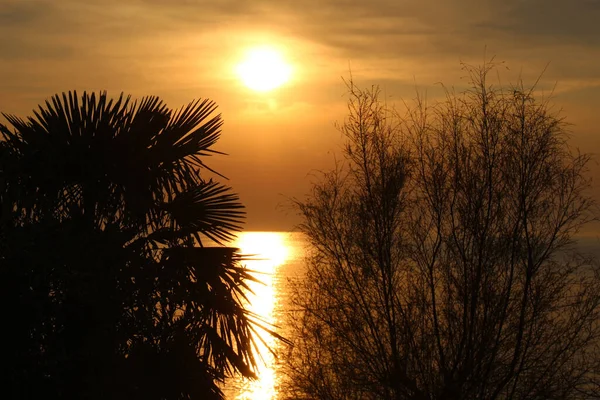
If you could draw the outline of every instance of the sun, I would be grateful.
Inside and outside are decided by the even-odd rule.
[[[280,52],[272,48],[266,47],[257,47],[247,51],[245,58],[236,68],[237,75],[247,87],[255,91],[264,92],[274,89],[283,85],[290,79],[291,71],[291,66],[285,61]]]

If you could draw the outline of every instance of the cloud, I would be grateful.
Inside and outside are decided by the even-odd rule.
[[[214,87],[226,83],[221,66],[233,56],[232,48],[248,43],[252,35],[271,37],[297,47],[301,44],[305,47],[298,61],[306,64],[307,74],[316,82],[340,85],[339,75],[347,73],[350,64],[353,71],[374,81],[410,85],[414,78],[420,83],[446,82],[449,72],[459,70],[459,61],[480,62],[487,56],[496,54],[514,68],[525,66],[535,75],[550,61],[549,80],[576,80],[600,78],[600,23],[600,2],[591,0],[541,0],[496,2],[472,0],[439,1],[377,0],[358,2],[354,0],[254,0],[250,1],[226,0],[209,2],[201,0],[60,0],[6,0],[0,12],[0,81],[0,87],[28,86],[27,76],[47,82],[44,87],[67,82],[88,87],[96,85],[146,88],[151,91],[170,86],[177,91],[201,79]]]

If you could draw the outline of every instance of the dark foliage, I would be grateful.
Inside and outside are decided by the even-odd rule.
[[[256,329],[253,318],[243,307],[248,280],[253,280],[235,249],[221,246],[239,230],[244,214],[237,197],[225,185],[203,178],[204,158],[215,152],[212,147],[220,136],[221,119],[212,101],[197,101],[178,111],[169,110],[157,97],[147,97],[136,103],[122,95],[113,101],[104,93],[78,96],[75,92],[53,97],[25,120],[5,114],[12,127],[0,125],[3,139],[0,143],[0,294],[3,307],[3,335],[0,373],[3,398],[120,399],[198,399],[223,398],[217,383],[235,372],[253,378],[254,361],[252,332]],[[203,247],[207,238],[218,243],[219,247]]]
[[[585,257],[574,246],[575,235],[584,224],[594,219],[595,205],[588,193],[589,181],[585,176],[589,157],[569,148],[564,121],[551,112],[547,101],[536,99],[533,90],[520,85],[509,88],[492,86],[487,78],[494,65],[466,69],[473,87],[461,94],[448,91],[446,100],[430,107],[421,99],[401,117],[379,100],[379,90],[361,90],[350,84],[349,116],[340,129],[347,139],[343,161],[336,170],[324,174],[306,199],[296,202],[310,246],[306,279],[296,286],[296,309],[290,320],[294,344],[287,362],[285,387],[288,398],[353,399],[598,399],[600,368],[600,272],[598,262]]]

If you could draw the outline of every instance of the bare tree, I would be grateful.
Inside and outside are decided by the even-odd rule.
[[[461,94],[448,91],[446,100],[432,107],[419,99],[401,119],[381,102],[378,89],[359,90],[350,82],[349,117],[340,128],[347,140],[343,162],[315,183],[311,195],[296,204],[305,222],[300,226],[310,242],[306,279],[296,286],[296,312],[291,319],[294,345],[287,360],[284,389],[291,398],[354,399],[475,399],[585,398],[591,395],[599,361],[595,351],[599,337],[600,279],[593,262],[574,250],[574,236],[582,225],[592,220],[594,203],[586,193],[589,183],[585,176],[588,157],[569,148],[564,121],[550,111],[549,102],[536,100],[533,90],[520,85],[508,89],[490,85],[487,76],[494,67],[493,63],[476,68],[466,66],[473,87]]]

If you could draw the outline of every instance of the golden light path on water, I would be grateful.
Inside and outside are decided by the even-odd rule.
[[[290,232],[243,232],[231,245],[240,249],[240,253],[246,255],[252,255],[254,259],[245,262],[247,268],[257,272],[256,276],[262,283],[251,282],[250,286],[254,293],[249,295],[249,310],[259,315],[269,323],[277,324],[275,309],[281,310],[281,287],[279,279],[281,275],[280,269],[291,258],[297,257],[296,250],[290,241]],[[257,341],[264,362],[258,360],[258,379],[253,381],[244,379],[232,379],[226,383],[225,393],[228,399],[245,400],[275,400],[277,396],[277,386],[275,366],[275,357],[262,342]],[[279,344],[274,338],[265,333],[262,336],[269,347],[276,349]]]

